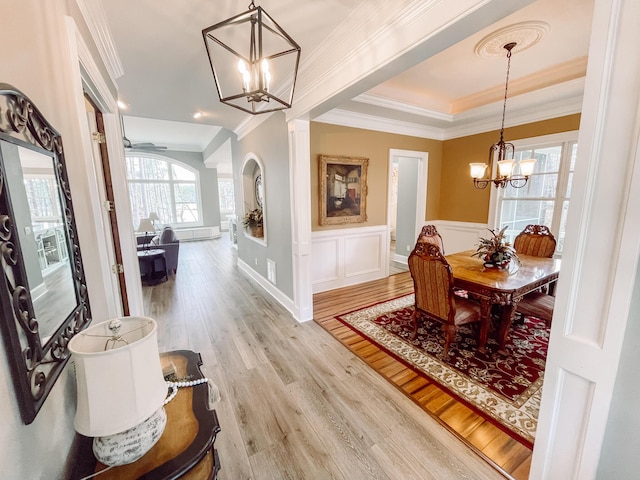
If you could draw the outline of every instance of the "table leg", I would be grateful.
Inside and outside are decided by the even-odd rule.
[[[498,335],[499,347],[498,352],[507,356],[508,352],[505,347],[508,333],[512,323],[512,318],[516,310],[515,305],[513,304],[502,305],[501,312],[501,316]]]
[[[486,344],[488,336],[489,329],[491,321],[491,304],[489,300],[483,298],[481,301],[481,320],[479,340],[478,350],[482,353],[486,353]]]

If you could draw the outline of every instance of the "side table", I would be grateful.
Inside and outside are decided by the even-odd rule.
[[[115,467],[96,476],[96,480],[166,480],[179,478],[183,480],[215,480],[220,467],[220,462],[214,444],[220,428],[215,410],[208,410],[208,385],[204,383],[192,387],[180,388],[174,399],[166,405],[167,423],[161,438],[151,450],[136,462],[126,465]],[[69,480],[78,480],[106,468],[106,466],[96,460],[92,451],[92,438],[76,434],[75,456]],[[163,367],[173,362],[178,377],[203,378],[200,368],[202,362],[200,354],[191,351],[181,350],[160,354]]]
[[[147,285],[155,285],[167,281],[168,278],[167,273],[165,253],[165,249],[153,248],[155,249],[139,250],[137,254],[143,283]]]

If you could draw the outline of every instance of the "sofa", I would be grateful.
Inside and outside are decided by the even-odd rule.
[[[141,250],[148,246],[148,248],[159,248],[165,250],[165,255],[167,274],[176,274],[178,265],[179,249],[180,243],[174,230],[170,226],[165,226],[159,234],[149,239],[148,236],[141,236],[137,237],[138,250]]]

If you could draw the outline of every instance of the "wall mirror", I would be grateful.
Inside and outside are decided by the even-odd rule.
[[[27,97],[10,85],[0,83],[0,250],[2,257],[3,280],[0,295],[2,310],[1,327],[23,421],[28,424],[33,421],[69,358],[67,345],[71,337],[90,324],[90,310],[61,138]]]

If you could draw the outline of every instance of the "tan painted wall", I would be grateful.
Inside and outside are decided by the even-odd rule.
[[[467,222],[486,223],[488,218],[490,187],[484,190],[475,189],[470,178],[469,169],[469,163],[476,162],[486,163],[490,146],[499,139],[499,130],[443,141],[443,156],[440,191],[441,190],[439,220],[445,220]],[[509,141],[575,130],[579,130],[580,114],[567,116],[523,125],[505,129],[504,137],[505,141]]]
[[[320,123],[312,122],[310,126],[312,231],[361,226],[385,225],[387,221],[387,198],[389,153],[389,149],[398,149],[428,152],[428,178],[426,219],[439,219],[440,175],[442,159],[442,141],[433,140]],[[365,157],[369,159],[368,178],[367,213],[368,219],[365,223],[319,226],[319,154]]]

